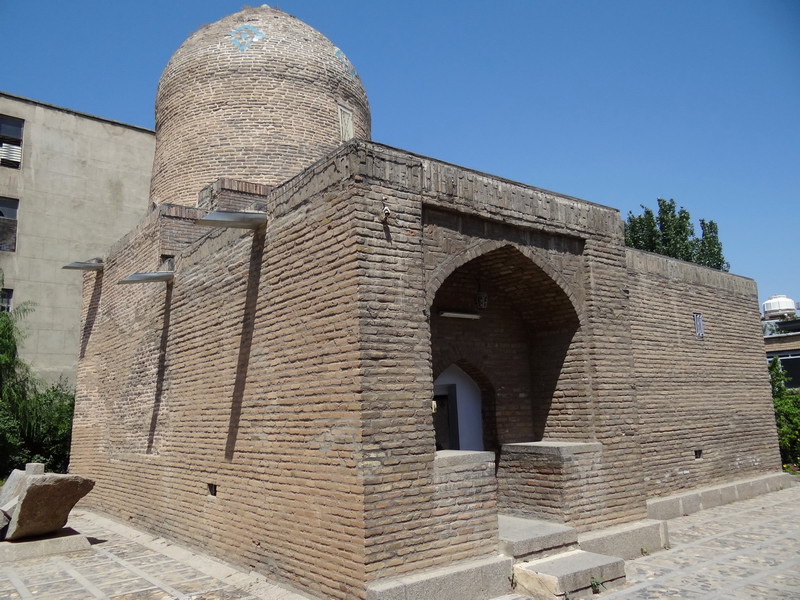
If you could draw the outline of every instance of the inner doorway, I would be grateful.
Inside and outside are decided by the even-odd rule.
[[[434,399],[436,410],[434,417],[434,423],[437,450],[471,450],[480,451],[484,449],[483,440],[482,401],[480,388],[470,376],[454,364],[443,371],[434,382]]]

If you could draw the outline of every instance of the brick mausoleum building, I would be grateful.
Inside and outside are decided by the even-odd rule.
[[[544,519],[568,525],[580,533],[645,520],[655,498],[777,471],[780,467],[754,281],[625,247],[620,214],[612,209],[371,142],[368,100],[356,71],[341,51],[313,29],[281,11],[263,7],[238,12],[193,34],[174,54],[160,81],[156,106],[156,149],[148,216],[84,275],[84,307],[71,471],[97,480],[87,504],[285,582],[318,598],[418,598],[413,586],[468,567],[479,570],[482,583],[464,576],[434,598],[489,598],[508,581],[512,560],[499,553],[498,514]],[[118,284],[136,272],[139,284]]]

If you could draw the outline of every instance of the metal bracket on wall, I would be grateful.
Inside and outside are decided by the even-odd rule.
[[[196,225],[212,227],[225,228],[256,229],[263,225],[267,222],[268,217],[266,213],[249,212],[219,211],[215,211],[199,219],[193,220]]]
[[[163,282],[171,282],[174,278],[174,271],[161,271],[163,272],[139,273],[135,273],[119,281],[118,284],[133,284],[140,283]]]
[[[104,269],[104,265],[102,260],[91,260],[89,261],[79,261],[73,262],[63,266],[62,269],[74,270],[95,271],[100,271]]]

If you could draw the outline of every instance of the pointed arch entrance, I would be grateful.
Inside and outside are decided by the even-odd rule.
[[[433,297],[430,309],[431,344],[434,382],[438,386],[458,369],[481,391],[482,448],[497,451],[506,443],[540,441],[548,430],[562,435],[569,417],[564,406],[585,396],[584,358],[580,341],[580,321],[571,297],[552,276],[513,246],[508,245],[487,252],[461,265],[446,277]]]

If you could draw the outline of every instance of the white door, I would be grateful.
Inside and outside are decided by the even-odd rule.
[[[448,394],[448,386],[455,386],[458,429],[458,449],[483,451],[483,436],[481,402],[481,392],[476,383],[462,370],[454,364],[440,374],[434,382],[434,395]]]

